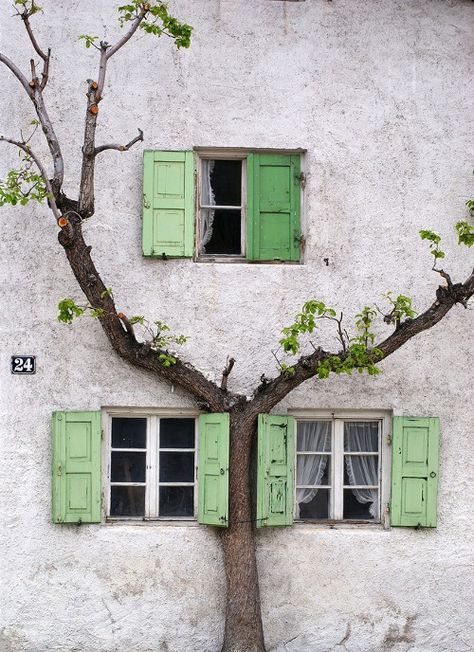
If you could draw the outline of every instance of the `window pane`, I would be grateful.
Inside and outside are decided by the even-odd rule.
[[[329,509],[330,489],[324,489],[312,490],[304,489],[296,489],[297,513],[297,517],[304,519],[329,519]]]
[[[378,440],[379,424],[376,422],[344,422],[344,450],[347,451],[358,452],[356,451],[367,452],[378,451]]]
[[[217,160],[202,160],[202,178],[201,201],[201,205],[234,206],[241,206],[241,194],[242,160]]]
[[[132,452],[112,451],[111,458],[111,482],[146,482],[146,453],[136,452]]]
[[[144,516],[145,496],[145,487],[111,486],[111,502],[110,515],[118,517],[133,516]]]
[[[160,448],[194,448],[195,442],[195,419],[160,418]]]
[[[147,420],[143,418],[124,418],[114,417],[112,420],[112,448],[146,448],[146,432]]]
[[[160,482],[194,482],[194,452],[160,452]]]
[[[194,487],[189,486],[185,487],[176,487],[162,486],[159,490],[159,512],[160,516],[188,516],[192,517],[194,514],[194,508],[193,504],[194,498]]]
[[[378,455],[372,455],[368,456],[362,455],[344,455],[344,485],[350,485],[354,486],[361,485],[379,485],[378,470]]]
[[[297,455],[297,485],[330,485],[330,468],[331,460],[329,456],[325,455]]]
[[[343,519],[379,520],[378,505],[378,489],[345,489],[344,494]]]
[[[206,254],[241,255],[241,210],[209,209],[202,209],[201,214],[202,236],[201,253]]]
[[[301,421],[297,423],[297,451],[331,451],[331,422],[325,421]]]

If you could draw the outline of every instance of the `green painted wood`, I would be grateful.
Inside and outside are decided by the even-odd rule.
[[[52,422],[52,520],[56,523],[96,523],[101,521],[101,435],[100,412],[54,412]]]
[[[194,157],[193,152],[144,151],[143,188],[143,252],[144,256],[189,257],[193,256],[194,230]]]
[[[199,421],[199,451],[198,474],[198,522],[204,524],[227,527],[229,518],[228,510],[229,478],[229,448],[230,422],[228,413],[200,414]]]
[[[393,422],[392,449],[392,489],[390,505],[391,526],[426,527],[436,527],[437,521],[438,448],[439,432],[439,418],[394,417]]]
[[[247,224],[247,259],[258,261],[299,261],[300,255],[300,156],[294,155],[250,154],[247,160],[247,192],[248,196],[247,209],[248,213]]]
[[[295,423],[293,417],[261,414],[258,419],[258,450],[257,473],[257,527],[278,526],[286,526],[293,524],[294,494],[294,465],[295,461],[294,438]]]

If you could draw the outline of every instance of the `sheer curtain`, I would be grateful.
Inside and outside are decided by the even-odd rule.
[[[297,451],[317,451],[319,452],[331,450],[331,422],[318,421],[298,422],[297,440],[298,444]],[[326,468],[329,455],[297,455],[297,485],[314,485],[320,484]],[[315,488],[302,488],[296,490],[297,515],[299,518],[299,503],[309,503],[316,495],[319,489]]]
[[[371,422],[346,422],[344,426],[345,452],[366,452],[378,450],[378,424]],[[378,485],[378,456],[374,455],[345,455],[345,464],[351,485]],[[362,488],[364,489],[351,489],[358,502],[362,504],[370,503],[369,512],[374,519],[378,518],[378,489]]]
[[[206,159],[201,159],[201,166],[202,177],[201,184],[201,205],[215,205],[215,198],[213,189],[211,183],[211,177],[215,162],[214,160]],[[212,237],[215,211],[211,209],[203,209],[200,211],[201,225],[200,255],[206,253],[205,249]]]

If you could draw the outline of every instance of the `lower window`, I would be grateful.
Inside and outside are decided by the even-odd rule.
[[[329,420],[297,420],[295,517],[304,520],[351,520],[380,521],[382,420],[335,419]]]
[[[120,416],[110,416],[110,442],[109,475],[110,491],[108,515],[113,518],[195,518],[195,464],[196,442],[196,419],[150,416]]]

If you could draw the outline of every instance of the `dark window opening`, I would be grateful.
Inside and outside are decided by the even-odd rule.
[[[202,159],[201,215],[201,240],[200,253],[210,255],[242,255],[241,233],[242,229],[242,212],[241,208],[242,200],[242,160],[217,160]]]

